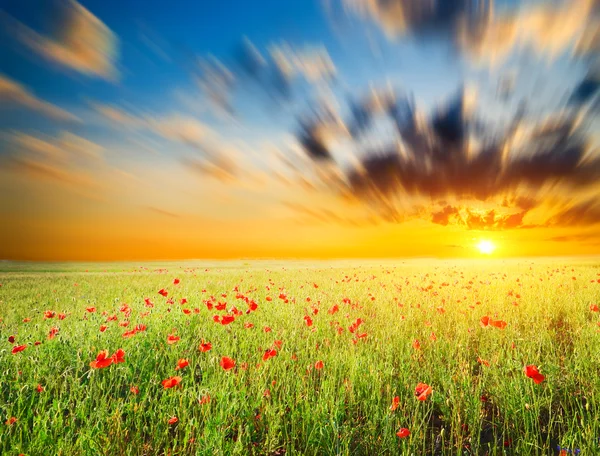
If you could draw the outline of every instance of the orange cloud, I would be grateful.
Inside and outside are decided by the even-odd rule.
[[[57,20],[53,27],[58,31],[52,38],[43,36],[23,25],[15,22],[12,27],[17,38],[27,46],[45,58],[49,60],[89,76],[94,76],[113,81],[118,78],[118,72],[116,68],[116,62],[118,55],[118,40],[115,34],[101,21],[89,11],[74,0],[69,0],[57,7]]]

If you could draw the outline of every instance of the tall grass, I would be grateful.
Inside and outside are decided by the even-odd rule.
[[[0,278],[0,453],[8,455],[151,454],[369,455],[558,454],[558,447],[591,455],[600,454],[600,374],[600,315],[592,306],[600,303],[600,261],[420,262],[254,263],[168,264],[166,269],[129,265],[31,265],[5,268]],[[113,353],[121,347],[126,353],[125,362],[98,369],[89,367],[102,349]],[[242,312],[229,326],[213,322],[214,315],[226,315],[234,306]],[[524,366],[534,364],[546,378],[538,385],[525,375]],[[434,393],[423,401],[416,400],[415,387],[420,381],[431,386]],[[508,323],[504,329],[480,324],[483,316]],[[161,381],[176,375],[183,379],[178,386],[165,390]],[[220,366],[221,357],[234,358],[237,367],[227,371]],[[208,310],[206,301],[227,303],[225,311]],[[126,339],[122,334],[140,324],[148,328]],[[274,348],[278,354],[263,362],[264,350]],[[197,350],[203,340],[213,344],[209,352]],[[395,435],[403,426],[411,432],[404,439]],[[360,318],[363,322],[353,334],[347,329]],[[166,343],[169,333],[181,337],[175,344]],[[181,358],[190,361],[184,369],[174,369]],[[13,354],[12,347],[27,344],[26,350]],[[251,312],[245,298],[259,305]],[[59,330],[54,338],[47,338],[52,327]],[[47,310],[57,313],[52,319],[43,317]],[[169,293],[168,299],[156,293],[163,288]],[[397,395],[398,408],[389,409]],[[340,311],[328,313],[336,304]]]

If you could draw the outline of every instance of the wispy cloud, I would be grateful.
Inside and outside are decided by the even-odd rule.
[[[15,37],[32,50],[44,58],[50,61],[84,74],[114,81],[118,79],[119,73],[116,67],[116,63],[118,56],[118,38],[104,23],[85,8],[74,0],[66,0],[55,4],[55,22],[51,27],[57,32],[51,36],[45,36],[38,33],[22,24],[12,21],[9,25]]]
[[[38,98],[23,85],[1,74],[0,75],[0,100],[4,106],[12,104],[20,105],[32,110],[39,112],[44,115],[57,120],[74,122],[79,120],[76,116],[50,103],[44,101]]]

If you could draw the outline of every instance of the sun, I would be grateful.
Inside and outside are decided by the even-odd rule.
[[[477,247],[481,254],[489,255],[492,254],[496,247],[491,241],[487,240],[481,240],[477,245]]]

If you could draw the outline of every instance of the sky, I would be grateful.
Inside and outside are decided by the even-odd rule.
[[[600,4],[594,0],[505,1],[479,0],[382,0],[144,1],[4,0],[0,5],[0,242],[0,259],[54,261],[219,258],[271,258],[482,257],[481,241],[491,242],[494,257],[600,255]]]

